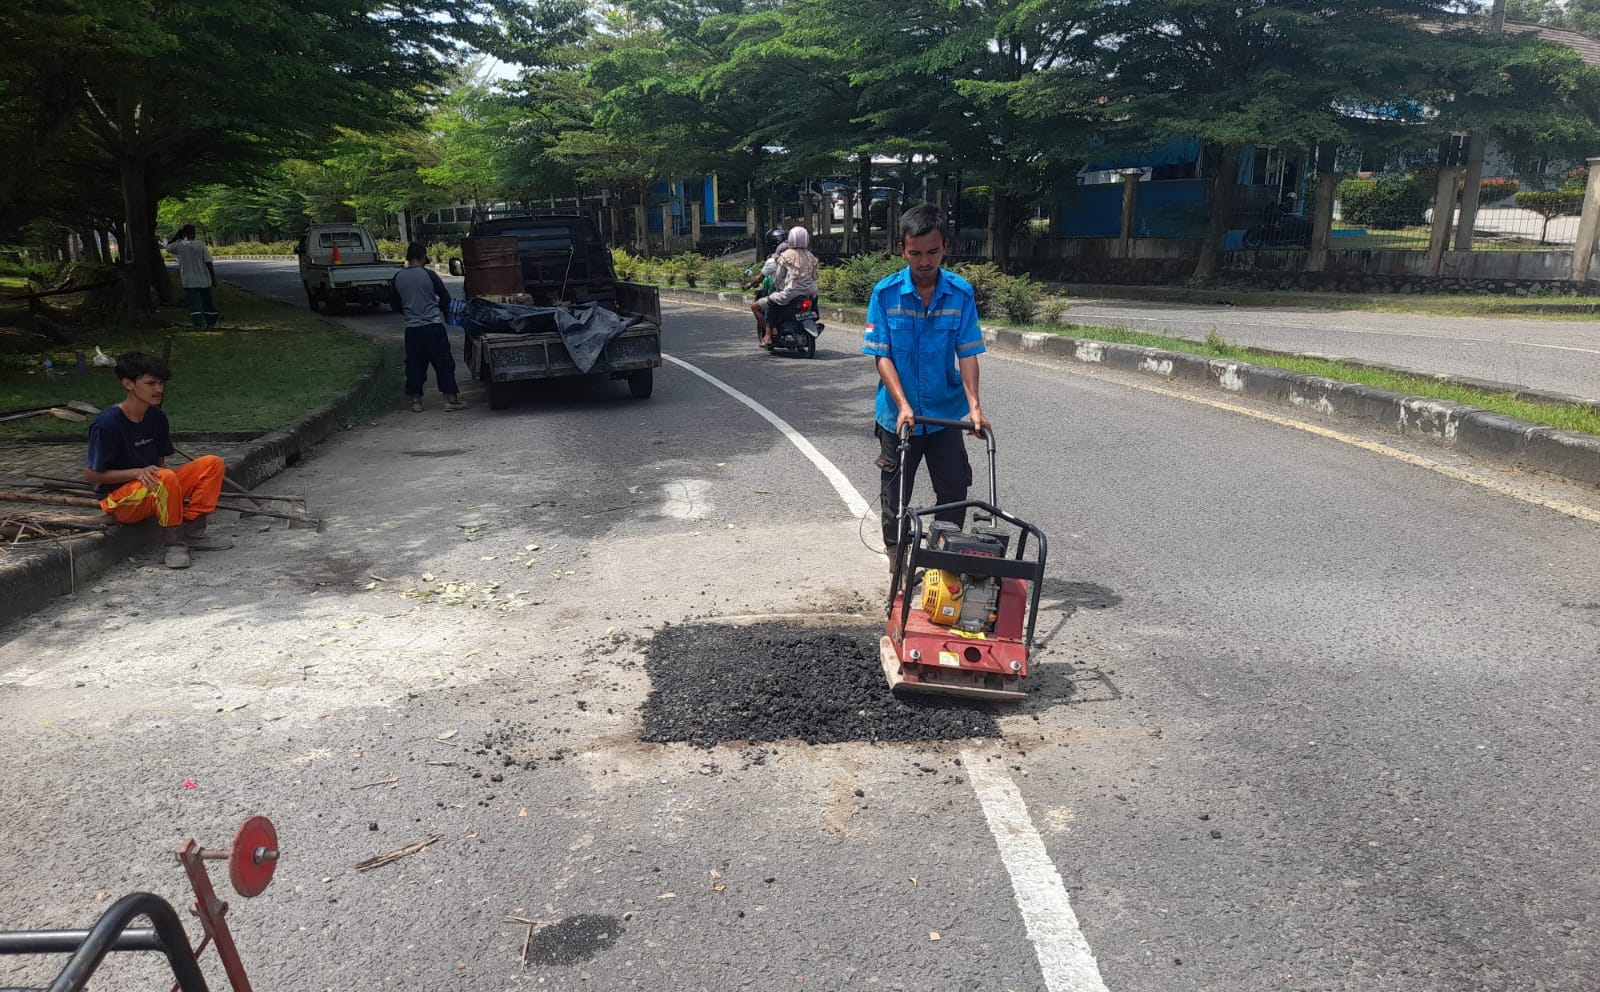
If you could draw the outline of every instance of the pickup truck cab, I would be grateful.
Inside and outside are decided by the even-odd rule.
[[[661,314],[658,291],[653,287],[617,282],[609,248],[587,216],[553,215],[497,218],[479,222],[472,230],[472,239],[515,239],[521,286],[515,302],[534,307],[559,308],[578,315],[593,305],[627,319],[629,325],[606,343],[592,364],[579,368],[560,333],[552,329],[530,333],[468,332],[464,358],[471,373],[484,384],[492,410],[509,405],[516,383],[591,375],[626,381],[632,397],[643,399],[652,395],[654,368],[662,363],[660,341]],[[466,263],[463,289],[465,297],[511,302],[488,294],[489,274]]]
[[[365,225],[350,223],[312,225],[296,247],[300,274],[310,308],[314,311],[325,307],[330,314],[342,314],[349,305],[362,304],[374,308],[387,303],[397,313],[402,307],[393,287],[393,277],[403,266],[403,262],[380,260],[376,240]]]

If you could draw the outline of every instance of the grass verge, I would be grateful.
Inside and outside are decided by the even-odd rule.
[[[265,431],[284,427],[347,390],[354,379],[372,368],[381,346],[315,315],[223,285],[216,295],[224,326],[215,330],[192,330],[185,326],[150,329],[114,327],[84,332],[81,338],[40,353],[0,355],[0,411],[81,400],[101,407],[120,401],[125,394],[112,370],[90,366],[86,375],[76,375],[74,351],[82,350],[92,357],[96,346],[111,355],[137,349],[160,355],[170,335],[173,375],[163,404],[175,431]],[[0,440],[40,434],[59,435],[86,434],[87,425],[39,417],[0,425]],[[45,357],[52,359],[59,375],[49,380],[41,372]],[[176,321],[185,315],[169,307],[163,314]]]
[[[1201,341],[1098,326],[1070,325],[1034,326],[1022,329],[1085,339],[1167,350],[1239,361],[1385,389],[1408,395],[1422,396],[1471,405],[1528,421],[1580,433],[1600,435],[1600,411],[1588,406],[1535,402],[1517,398],[1512,392],[1497,393],[1429,378],[1329,360],[1272,353],[1234,345],[1215,337]]]

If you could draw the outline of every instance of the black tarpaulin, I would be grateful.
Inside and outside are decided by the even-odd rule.
[[[475,298],[468,301],[461,315],[461,324],[468,334],[501,333],[532,334],[558,332],[572,360],[580,372],[589,372],[608,342],[638,322],[639,318],[621,316],[594,303],[575,308],[539,307],[500,303]]]

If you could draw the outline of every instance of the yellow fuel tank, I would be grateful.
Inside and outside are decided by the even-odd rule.
[[[937,569],[928,569],[924,574],[921,607],[933,624],[953,627],[960,619],[964,586],[958,577],[949,575]]]

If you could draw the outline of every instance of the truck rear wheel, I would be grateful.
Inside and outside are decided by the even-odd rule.
[[[402,312],[403,308],[402,302],[398,294],[391,291],[388,301],[390,307],[393,312],[398,313]]]
[[[645,369],[628,374],[627,378],[628,386],[631,396],[636,399],[645,399],[651,396],[653,389],[653,369]]]
[[[319,310],[320,304],[319,298],[315,292],[308,283],[302,283],[308,300],[309,308],[314,312]]]

